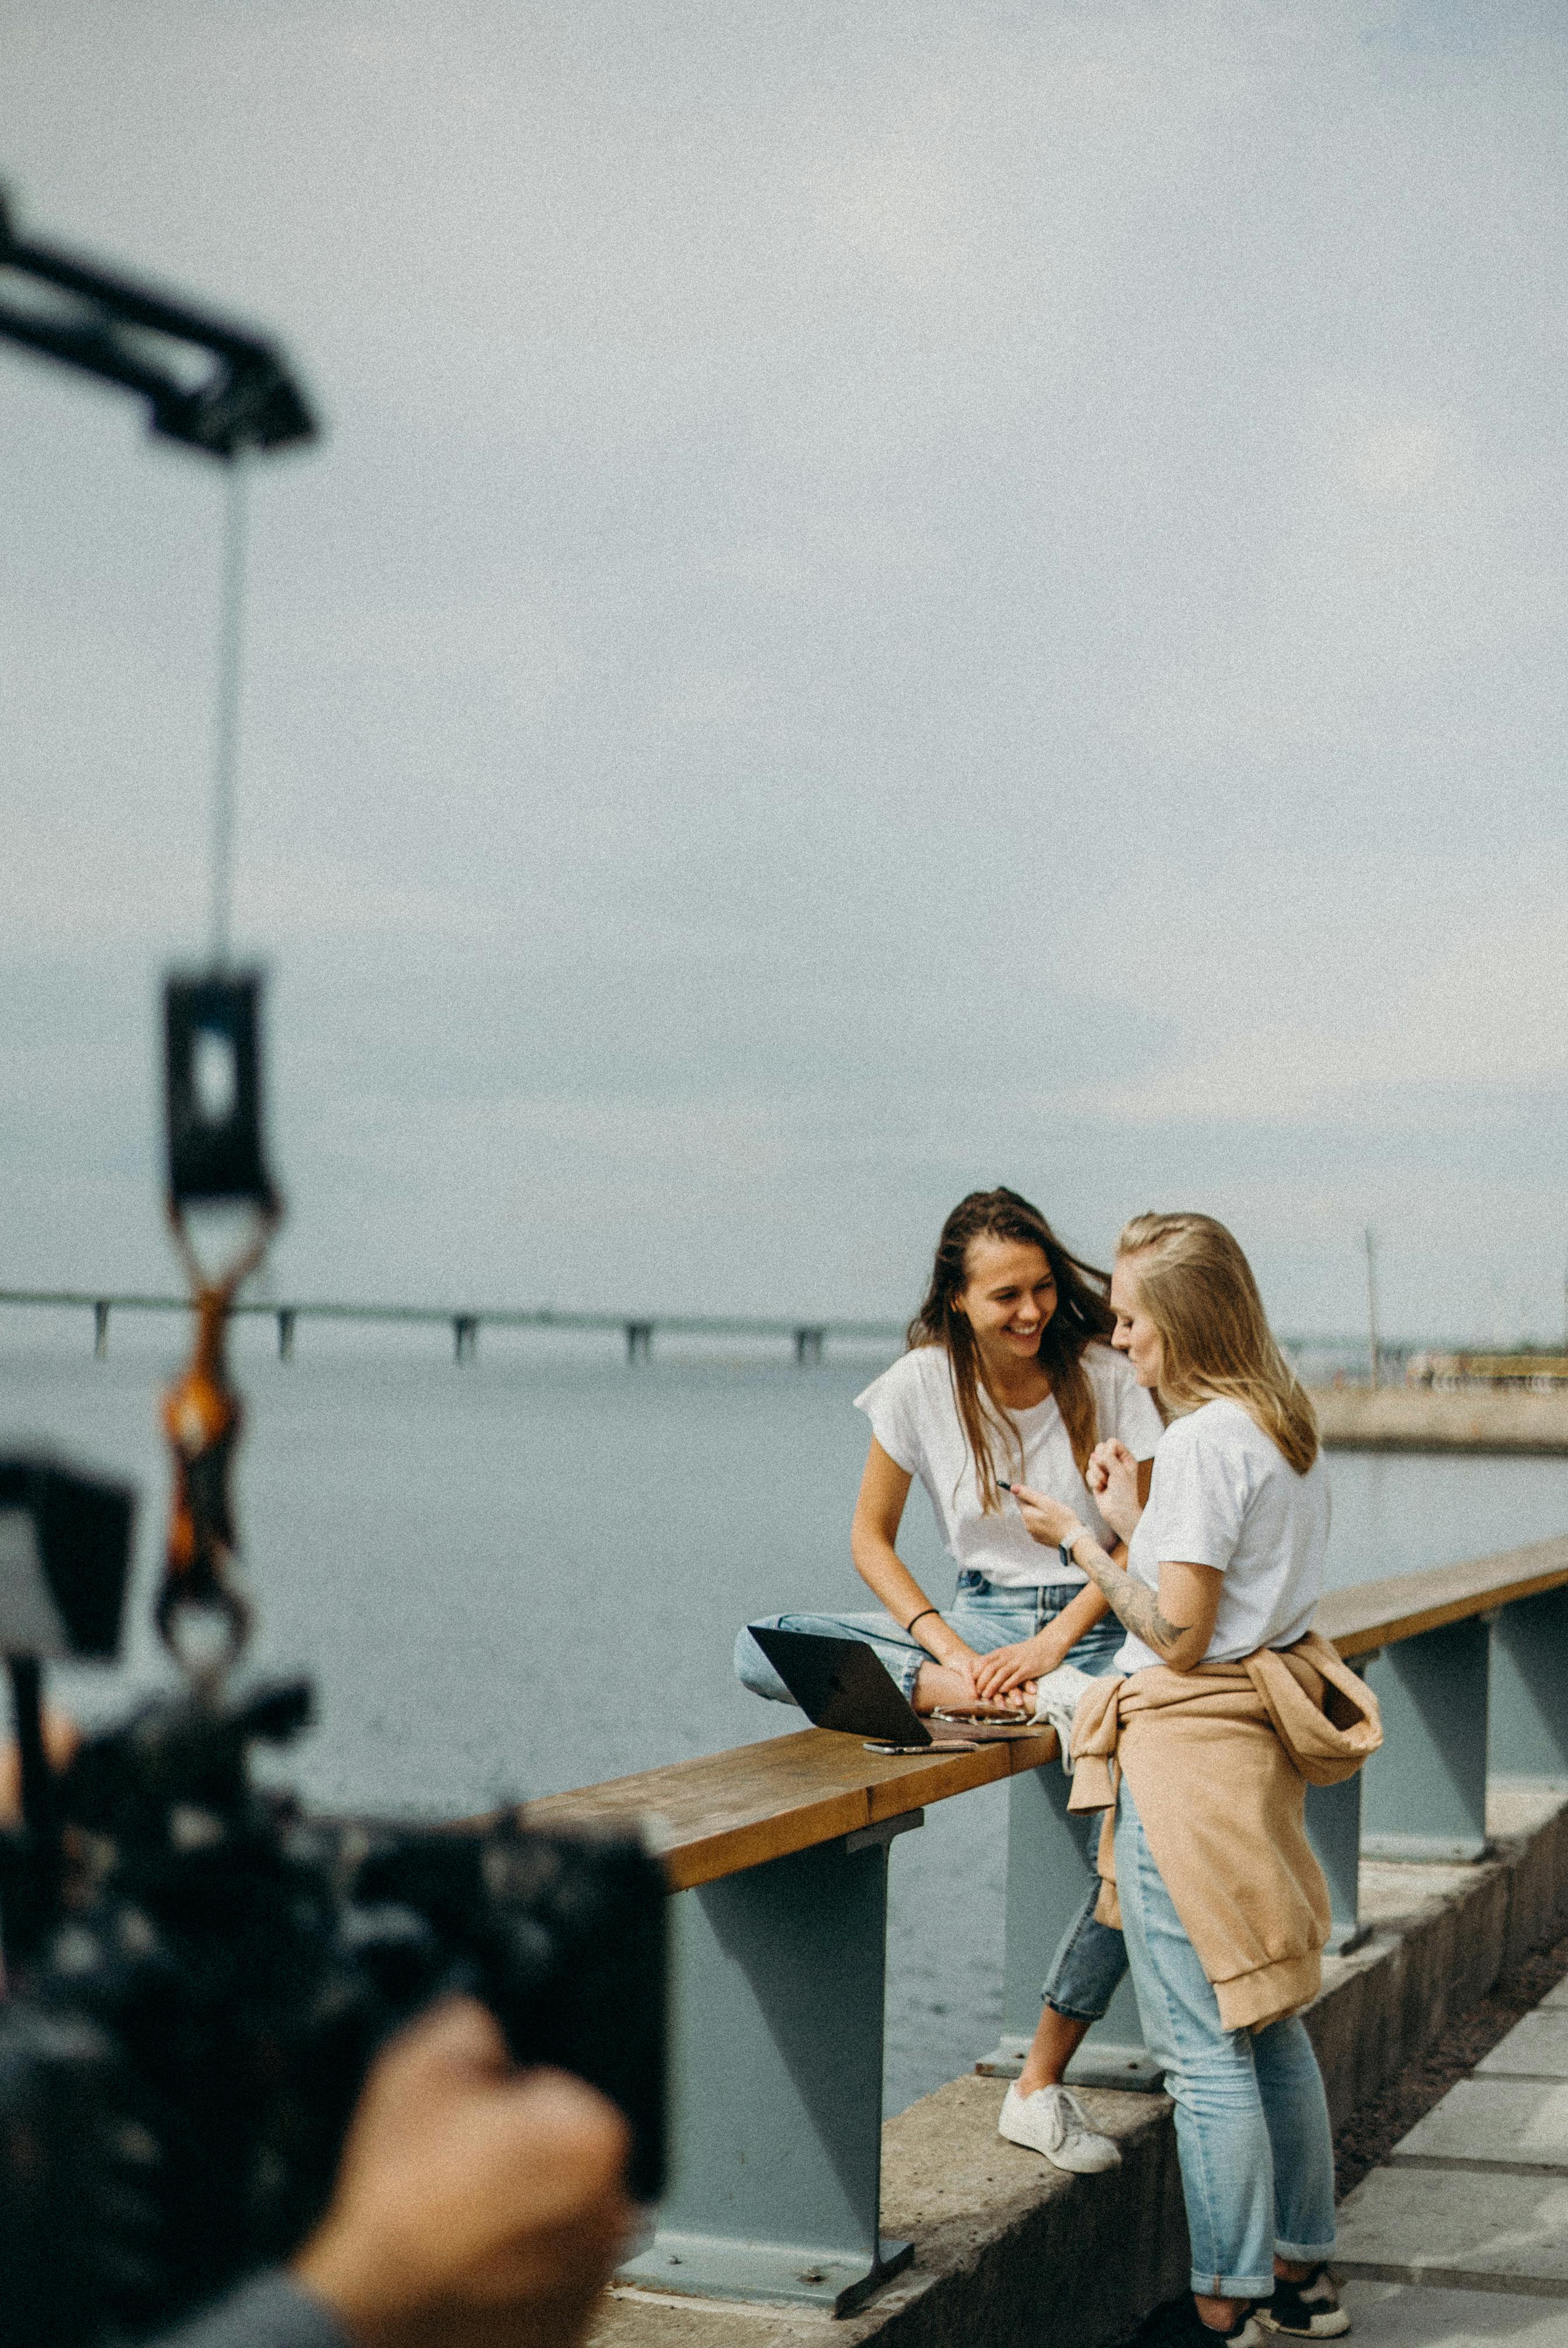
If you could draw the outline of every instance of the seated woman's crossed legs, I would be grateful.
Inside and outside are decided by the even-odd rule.
[[[961,1675],[938,1664],[921,1643],[882,1609],[838,1613],[787,1612],[763,1619],[758,1627],[859,1640],[872,1647],[907,1701],[919,1714],[948,1706],[966,1707],[975,1701]],[[1079,1592],[1074,1585],[1050,1585],[1004,1589],[968,1572],[959,1574],[954,1604],[942,1612],[944,1619],[977,1654],[1026,1641],[1046,1626]],[[794,1703],[794,1698],[746,1626],[737,1635],[734,1654],[735,1673],[753,1693],[774,1702]],[[1113,1618],[1106,1618],[1071,1649],[1069,1660],[1079,1668],[1097,1675],[1106,1672],[1125,1634]],[[1020,1709],[1030,1709],[1020,1694]]]

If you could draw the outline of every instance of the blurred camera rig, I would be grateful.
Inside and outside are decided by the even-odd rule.
[[[46,1749],[40,1673],[48,1660],[118,1653],[130,1555],[133,1494],[44,1455],[0,1456],[0,1631],[15,1713],[23,1824],[0,1835],[0,1931],[7,1993],[0,2008],[0,2348],[99,2348],[158,2330],[301,2243],[326,2206],[346,2127],[368,2066],[390,2034],[443,1994],[467,1991],[487,2003],[518,2063],[559,2064],[604,2090],[631,2122],[631,2190],[656,2199],[664,2162],[665,1889],[661,1869],[635,1836],[540,1833],[509,1817],[461,1828],[317,1820],[251,1776],[255,1747],[287,1743],[312,1717],[306,1681],[229,1690],[252,1618],[239,1570],[231,1478],[242,1415],[224,1363],[229,1307],[281,1218],[262,1146],[261,978],[228,967],[228,862],[237,660],[225,655],[214,812],[213,964],[168,982],[164,1008],[168,1203],[197,1316],[192,1360],[163,1398],[174,1476],[166,1569],[154,1619],[185,1674],[186,1693],[148,1703],[56,1770]],[[310,441],[317,420],[282,350],[267,337],[91,261],[22,237],[0,193],[0,337],[145,401],[150,430],[225,465],[235,489],[242,460]],[[186,1210],[206,1203],[250,1208],[251,1237],[216,1278],[199,1261]],[[240,499],[231,496],[224,641],[238,644]]]
[[[214,973],[166,990],[169,1215],[191,1282],[197,1335],[191,1362],[163,1399],[174,1478],[166,1566],[154,1618],[188,1684],[83,1743],[61,1771],[46,1753],[40,1677],[48,1660],[118,1653],[130,1558],[134,1495],[44,1455],[0,1457],[0,1629],[15,1713],[23,1824],[0,1837],[0,1929],[8,1992],[0,2022],[0,2348],[108,2348],[156,2333],[301,2245],[326,2209],[348,2124],[369,2065],[390,2034],[437,2000],[460,1992],[485,2001],[518,2064],[558,2065],[600,2087],[631,2123],[631,2191],[652,2201],[663,2187],[666,2013],[663,1871],[637,1835],[539,1832],[510,1814],[464,1827],[311,1818],[292,1796],[255,1781],[255,1748],[287,1744],[313,1717],[309,1681],[229,1688],[250,1629],[230,1485],[241,1415],[224,1359],[229,1305],[281,1213],[259,1142],[260,979]],[[251,1208],[253,1233],[220,1277],[204,1270],[187,1226],[187,1208],[211,1200]],[[200,1086],[190,1074],[203,1050],[235,1056],[221,1082]]]

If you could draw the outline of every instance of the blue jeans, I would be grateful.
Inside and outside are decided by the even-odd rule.
[[[1332,2137],[1322,2081],[1308,2035],[1298,2016],[1255,2032],[1224,2030],[1216,1999],[1153,1860],[1125,1780],[1116,1817],[1115,1858],[1125,1941],[1144,2034],[1173,2096],[1192,2259],[1194,2291],[1230,2299],[1265,2296],[1273,2290],[1273,2258],[1316,2262],[1331,2255],[1335,2240]]]
[[[1057,1950],[1042,1993],[1045,2002],[1066,2017],[1091,2021],[1102,2016],[1128,1966],[1122,1934],[1096,1921],[1097,1877]],[[1031,1637],[1051,1622],[1081,1593],[1081,1583],[1002,1588],[971,1570],[958,1574],[954,1603],[942,1617],[975,1652],[982,1653]],[[874,1648],[907,1699],[912,1702],[920,1665],[931,1659],[927,1650],[882,1610],[839,1614],[786,1613],[765,1619],[760,1626],[862,1640]],[[737,1636],[733,1659],[737,1675],[751,1691],[774,1702],[794,1703],[786,1687],[745,1627]],[[1067,1660],[1095,1676],[1106,1674],[1126,1634],[1114,1617],[1107,1615],[1073,1646]],[[1098,1816],[1088,1820],[1084,1839],[1090,1872],[1093,1877],[1100,1827]]]

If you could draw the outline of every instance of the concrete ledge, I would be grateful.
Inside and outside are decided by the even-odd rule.
[[[1538,1780],[1493,1778],[1488,1790],[1488,1827],[1492,1856],[1471,1864],[1450,1866],[1363,1861],[1360,1871],[1360,1916],[1374,1926],[1372,1940],[1347,1957],[1325,1959],[1323,1993],[1306,2018],[1322,2068],[1335,2127],[1414,2058],[1528,1952],[1552,1936],[1568,1915],[1568,1788]]]
[[[1568,1452],[1568,1394],[1472,1389],[1447,1393],[1419,1387],[1348,1387],[1313,1390],[1325,1448],[1556,1456]]]
[[[952,2348],[971,2339],[991,2348],[1038,2348],[1044,2341],[1118,2340],[1132,2330],[1149,2308],[1183,2287],[1188,2262],[1168,2098],[1123,2092],[1082,2090],[1085,2106],[1122,2147],[1123,2167],[1109,2178],[1071,2178],[996,2134],[1006,2082],[966,2075],[888,2121],[884,2133],[883,2232],[917,2241],[915,2266],[883,2288],[866,2308],[842,2322],[815,2312],[618,2290],[593,2339],[595,2348],[714,2348],[732,2342],[767,2348],[814,2339],[838,2348]]]
[[[1122,2146],[1123,2168],[1106,2178],[1071,2178],[995,2135],[1005,2083],[965,2075],[887,2122],[884,2133],[884,2233],[915,2240],[915,2264],[844,2322],[797,2308],[702,2301],[641,2290],[614,2291],[593,2336],[594,2348],[775,2348],[810,2341],[857,2348],[1109,2348],[1186,2283],[1188,2257],[1170,2104],[1165,2096],[1081,2090],[1086,2109]],[[1363,1863],[1361,1910],[1374,1937],[1349,1957],[1325,1960],[1324,1992],[1307,2016],[1337,2126],[1399,2071],[1526,1953],[1568,1922],[1568,1787],[1500,1778],[1488,1792],[1492,1855],[1469,1866]]]

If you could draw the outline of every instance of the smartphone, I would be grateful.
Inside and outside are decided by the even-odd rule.
[[[864,1749],[876,1754],[895,1756],[938,1753],[966,1752],[979,1749],[975,1741],[959,1739],[934,1740],[928,1744],[919,1746],[867,1740],[864,1740]]]

